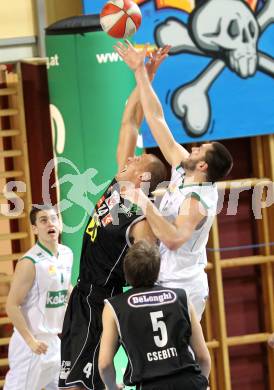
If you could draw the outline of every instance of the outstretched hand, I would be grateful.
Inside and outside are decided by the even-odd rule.
[[[162,48],[159,48],[154,50],[154,51],[149,54],[147,64],[146,62],[146,67],[149,78],[152,79],[157,71],[159,67],[162,63],[168,56],[168,53],[171,47],[170,45],[166,45]]]
[[[114,47],[114,48],[127,65],[134,71],[136,71],[138,67],[144,66],[145,58],[147,57],[148,45],[147,43],[144,47],[142,51],[138,50],[126,39],[124,43],[118,42]],[[156,49],[148,55],[148,60],[146,64],[146,67],[148,75],[152,80],[159,67],[168,55],[168,53],[171,47],[169,44],[161,48]]]
[[[138,67],[140,67],[145,64],[144,63],[145,58],[147,53],[148,44],[145,45],[143,50],[141,51],[137,51],[131,43],[127,40],[126,39],[124,43],[120,42],[116,43],[118,44],[114,46],[114,48],[119,55],[130,68],[134,71],[136,71]]]

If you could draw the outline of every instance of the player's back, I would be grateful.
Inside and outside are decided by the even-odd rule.
[[[200,373],[200,369],[189,351],[189,339],[191,335],[191,324],[188,312],[187,298],[184,290],[176,289],[170,289],[156,286],[151,288],[137,288],[130,290],[126,293],[115,297],[108,300],[116,313],[121,340],[128,357],[129,361],[124,378],[124,383],[130,385],[157,378],[178,373],[186,370],[187,372]]]

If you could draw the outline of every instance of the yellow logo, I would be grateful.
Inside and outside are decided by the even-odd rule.
[[[94,242],[96,238],[97,234],[97,230],[98,224],[97,224],[95,219],[93,218],[92,218],[88,226],[87,225],[86,233],[90,235],[91,237],[91,241]]]
[[[157,9],[169,8],[173,8],[184,11],[190,13],[195,7],[195,0],[153,0],[155,1],[155,5]],[[135,2],[139,5],[141,5],[149,1],[147,0],[135,0]]]
[[[196,5],[196,1],[194,0],[154,0],[155,5],[156,9],[172,8],[175,9],[187,12],[188,13],[192,12]],[[245,0],[248,5],[254,10],[255,10],[257,2],[257,0]],[[151,0],[135,0],[135,2],[139,5],[145,4],[146,3]]]
[[[57,270],[55,266],[53,265],[51,265],[48,270],[49,274],[52,275],[56,274]]]

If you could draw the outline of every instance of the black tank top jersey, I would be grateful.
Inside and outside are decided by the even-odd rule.
[[[200,368],[193,358],[188,347],[191,334],[191,324],[188,312],[187,300],[185,291],[181,289],[173,289],[156,286],[152,288],[138,288],[132,289],[123,294],[114,297],[107,300],[115,311],[118,328],[120,335],[121,342],[128,357],[128,363],[123,382],[127,385],[132,385],[155,379],[160,377],[174,374],[185,370],[198,373],[201,372]]]
[[[109,287],[113,286],[122,287],[125,283],[122,266],[124,256],[128,248],[130,227],[135,223],[144,218],[136,207],[123,199],[120,199],[118,182],[114,178],[110,185],[103,195],[97,203],[93,214],[89,220],[83,238],[78,284],[83,287],[87,287],[91,284],[101,287]]]

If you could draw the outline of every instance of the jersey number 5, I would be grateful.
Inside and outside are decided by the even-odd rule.
[[[153,332],[157,332],[160,331],[160,335],[154,336],[154,341],[157,347],[161,348],[165,346],[167,344],[168,338],[167,330],[165,322],[161,320],[164,316],[162,311],[159,311],[155,312],[151,312],[150,315],[152,324]]]

